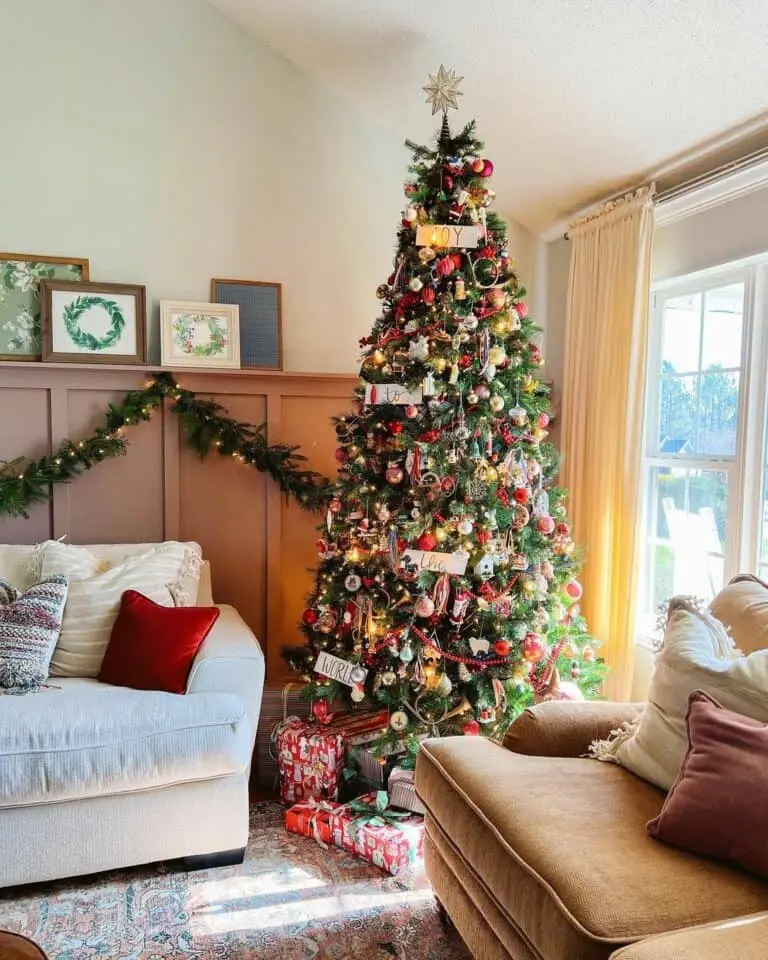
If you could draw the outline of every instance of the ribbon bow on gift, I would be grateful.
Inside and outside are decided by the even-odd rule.
[[[338,805],[334,803],[319,801],[313,798],[309,798],[301,803],[301,807],[308,807],[313,811],[309,819],[309,826],[317,843],[324,849],[328,849],[328,844],[326,844],[322,838],[319,827],[318,818],[321,812],[333,813]]]
[[[356,799],[349,802],[348,809],[353,813],[357,815],[350,825],[350,832],[353,839],[361,827],[365,825],[379,827],[388,825],[397,827],[399,821],[410,818],[412,814],[408,811],[394,809],[388,806],[389,800],[387,793],[383,791],[376,791],[374,803],[360,799]]]

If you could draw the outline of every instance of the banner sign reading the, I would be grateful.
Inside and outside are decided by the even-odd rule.
[[[314,668],[314,671],[353,688],[357,683],[352,678],[353,672],[358,674],[361,669],[367,676],[367,671],[359,665],[332,655],[322,650],[318,655]],[[364,682],[365,678],[359,682]]]
[[[417,226],[416,245],[421,247],[428,246],[443,248],[477,248],[479,236],[477,225],[450,225],[428,224]]]
[[[389,383],[366,384],[365,403],[371,405],[381,404],[410,405],[420,404],[423,399],[422,388],[410,391],[401,384]]]
[[[458,575],[464,575],[470,555],[462,551],[456,551],[452,553],[428,552],[409,548],[402,555],[418,568],[416,569]]]

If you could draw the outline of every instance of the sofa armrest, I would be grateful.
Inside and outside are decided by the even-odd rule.
[[[218,605],[220,610],[219,617],[197,653],[188,679],[186,694],[214,692],[236,693],[246,707],[251,727],[251,734],[254,741],[258,722],[265,676],[265,660],[257,639],[235,609],[227,605]]]
[[[565,701],[547,701],[525,710],[510,727],[502,744],[508,749],[519,754],[555,757],[577,757],[587,753],[590,743],[595,739],[607,739],[611,732],[626,722],[636,720],[643,708],[643,704],[602,701],[583,702]]]
[[[739,960],[763,960],[768,954],[768,911],[700,925],[653,936],[623,948],[611,954],[609,960],[719,960],[735,958]]]

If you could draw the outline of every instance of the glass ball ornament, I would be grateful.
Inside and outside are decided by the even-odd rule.
[[[479,736],[481,729],[479,722],[474,718],[465,722],[462,727],[462,732],[464,736]]]
[[[385,473],[385,477],[388,483],[393,484],[401,484],[404,478],[404,472],[400,466],[396,464],[393,464],[388,467]]]
[[[371,360],[375,365],[380,366],[385,362],[386,358],[385,354],[379,349],[375,349],[371,355]]]
[[[496,345],[490,349],[488,356],[490,363],[497,367],[501,366],[507,359],[507,354],[503,347]]]
[[[414,613],[418,616],[424,618],[431,617],[435,611],[435,604],[429,596],[423,594],[416,602],[414,606]]]
[[[345,580],[345,588],[350,592],[357,592],[361,588],[362,584],[361,578],[356,574],[349,574]]]
[[[408,641],[400,648],[399,657],[402,662],[406,664],[413,661],[415,654],[410,641]]]
[[[397,678],[395,672],[391,670],[385,670],[381,675],[381,682],[383,686],[391,686],[395,683]]]
[[[360,684],[355,684],[352,688],[350,692],[350,696],[353,702],[358,703],[362,701],[365,696],[365,692],[364,687]]]
[[[423,283],[419,277],[413,277],[409,282],[409,287],[411,291],[416,292],[420,292],[423,286]]]
[[[355,685],[362,685],[366,678],[367,674],[365,669],[357,664],[350,672],[350,678]]]
[[[518,404],[509,409],[509,418],[514,426],[522,426],[526,424],[528,420],[528,415],[526,410]]]
[[[490,389],[484,384],[478,384],[475,389],[475,393],[479,399],[484,400],[488,399],[490,395]]]
[[[442,697],[447,697],[452,693],[453,685],[447,674],[443,673],[436,684],[434,689],[437,694]]]
[[[491,396],[489,402],[490,409],[494,412],[500,412],[504,407],[505,402],[503,397],[496,394]]]
[[[548,649],[546,644],[541,637],[534,633],[530,633],[524,638],[522,655],[525,660],[530,663],[538,663],[545,657]]]
[[[403,711],[399,710],[394,712],[393,712],[390,718],[390,725],[393,730],[398,733],[405,731],[409,723],[408,715]]]

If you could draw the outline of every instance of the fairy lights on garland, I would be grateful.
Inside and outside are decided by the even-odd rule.
[[[91,437],[78,441],[65,440],[50,454],[36,460],[20,457],[0,465],[0,516],[27,517],[31,504],[51,500],[53,485],[70,482],[102,461],[127,454],[129,441],[126,428],[150,419],[166,400],[170,402],[169,409],[180,418],[189,444],[202,459],[213,451],[269,475],[283,492],[306,509],[314,511],[327,496],[328,481],[319,474],[299,466],[306,458],[296,451],[299,447],[267,443],[265,424],[255,425],[228,417],[223,407],[214,401],[198,399],[192,391],[183,389],[170,373],[158,373],[145,383],[143,389],[128,392],[120,404],[110,404],[103,423]]]

